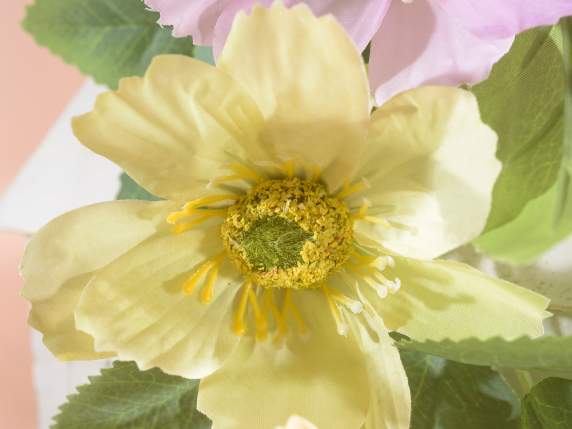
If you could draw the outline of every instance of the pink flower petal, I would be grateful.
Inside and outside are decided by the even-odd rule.
[[[168,25],[173,26],[173,35],[176,37],[192,36],[197,45],[208,45],[212,44],[213,36],[213,31],[220,14],[229,6],[236,2],[233,0],[144,0],[146,5],[150,8],[160,13],[159,23],[163,25]]]
[[[417,0],[408,4],[401,1],[394,1],[384,19],[379,31],[373,38],[369,63],[370,83],[379,104],[383,102],[399,92],[425,84],[438,85],[458,85],[463,83],[472,84],[479,82],[487,77],[493,64],[501,58],[509,49],[512,43],[512,38],[487,41],[478,37],[463,27],[460,22],[452,18],[432,2],[425,0]]]
[[[435,0],[447,13],[463,22],[464,26],[478,36],[489,40],[514,36],[518,33],[527,29],[538,26],[555,24],[562,16],[572,15],[572,0]]]
[[[317,17],[329,14],[333,14],[346,30],[361,52],[366,47],[379,27],[392,0],[283,0],[284,4],[289,7],[299,3],[306,3]],[[273,0],[234,0],[225,6],[215,26],[213,44],[215,56],[219,54],[227,37],[236,14],[241,10],[249,12],[254,4],[271,5]]]
[[[357,46],[360,51],[364,50],[367,45],[377,31],[391,3],[391,0],[286,0],[285,4],[290,5],[303,2],[307,4],[316,16],[320,16],[328,14],[333,14],[346,30]]]

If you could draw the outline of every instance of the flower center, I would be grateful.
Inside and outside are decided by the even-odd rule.
[[[352,223],[347,206],[341,200],[330,196],[322,184],[294,178],[276,180],[268,180],[254,187],[249,193],[228,209],[228,214],[221,228],[221,234],[226,249],[235,265],[256,284],[264,287],[293,288],[316,288],[321,286],[328,276],[339,268],[347,261],[352,241]]]

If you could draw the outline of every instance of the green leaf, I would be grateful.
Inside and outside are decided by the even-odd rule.
[[[538,256],[547,251],[557,243],[567,237],[572,231],[572,195],[559,222],[555,225],[555,217],[560,198],[558,194],[559,183],[557,182],[544,194],[528,203],[525,208],[517,218],[501,227],[480,236],[474,243],[478,250],[499,261],[516,265],[523,265],[533,262]]]
[[[401,357],[407,372],[412,393],[412,420],[411,429],[476,429],[491,428],[514,429],[518,428],[519,402],[516,396],[497,373],[488,368],[462,364],[437,357],[409,351],[401,351]]]
[[[193,57],[212,65],[215,65],[215,62],[213,54],[212,48],[207,46],[195,46],[194,49],[193,53]]]
[[[562,157],[563,114],[564,102],[563,94],[564,80],[561,54],[549,28],[539,28],[524,33],[518,36],[511,50],[493,69],[490,78],[473,88],[480,105],[483,120],[499,134],[499,147],[497,155],[503,164],[503,170],[494,189],[493,204],[486,230],[491,231],[515,219],[531,200],[542,195],[553,186],[557,179]]]
[[[567,378],[572,378],[572,336],[565,337],[555,336],[548,336],[535,339],[524,337],[511,341],[507,341],[500,338],[495,338],[487,340],[480,340],[472,338],[456,342],[451,340],[418,342],[409,340],[401,340],[397,344],[400,349],[416,351],[430,354],[467,364],[486,366],[494,366],[502,368],[514,368],[526,370],[539,370],[546,374]]]
[[[522,416],[521,429],[568,429],[572,428],[572,382],[565,380],[555,378],[551,378],[543,381],[534,387],[531,391],[524,399],[522,403]]]
[[[572,218],[572,17],[561,19],[562,39],[565,77],[566,81],[565,89],[564,130],[564,154],[561,168],[558,188],[556,216],[555,221],[556,227],[570,223],[570,218]]]
[[[492,211],[484,234],[474,242],[480,251],[500,261],[512,264],[528,264],[572,232],[572,188],[568,185],[572,171],[572,156],[564,155],[564,100],[565,74],[562,65],[563,41],[557,27],[532,30],[518,37],[513,49],[494,69],[490,79],[474,88],[479,99],[484,118],[499,134],[499,157],[503,163],[503,171],[495,187]]]
[[[90,378],[90,383],[79,387],[77,394],[68,396],[68,402],[60,408],[60,414],[54,418],[53,429],[206,429],[212,426],[207,417],[196,410],[196,403],[199,381],[164,374],[158,368],[140,372],[134,362],[114,362],[113,367],[102,370],[101,375]]]
[[[120,177],[121,185],[119,192],[116,198],[118,200],[139,200],[156,201],[161,199],[151,194],[143,188],[136,183],[133,179],[125,173],[122,173]]]
[[[147,10],[142,0],[35,0],[34,4],[28,7],[23,26],[35,39],[38,44],[46,47],[69,63],[78,66],[83,73],[91,76],[98,82],[115,89],[120,78],[127,76],[142,75],[155,55],[169,53],[192,55],[193,47],[191,38],[172,38],[170,28],[162,28],[157,24],[158,14]]]

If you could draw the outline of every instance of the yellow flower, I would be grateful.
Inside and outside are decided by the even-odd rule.
[[[119,164],[141,185],[164,201],[118,201],[86,207],[57,218],[40,231],[29,245],[23,262],[24,296],[32,302],[30,323],[44,334],[45,343],[59,359],[92,359],[109,356],[136,361],[141,369],[157,366],[167,372],[201,380],[197,406],[214,421],[214,428],[272,428],[284,422],[292,411],[327,429],[408,428],[410,401],[406,375],[387,331],[398,331],[417,340],[533,336],[541,335],[547,299],[458,263],[432,259],[474,238],[482,229],[489,210],[492,188],[501,167],[495,158],[496,136],[480,119],[476,99],[467,91],[442,87],[419,88],[397,96],[370,115],[366,70],[354,45],[332,17],[315,18],[305,5],[289,9],[277,5],[238,17],[216,67],[182,56],[157,56],[144,77],[123,79],[118,90],[100,95],[93,111],[74,120],[73,129],[85,146]]]

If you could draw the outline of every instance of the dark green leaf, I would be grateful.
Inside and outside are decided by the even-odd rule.
[[[402,351],[401,356],[407,372],[412,393],[412,420],[411,429],[489,429],[518,429],[519,402],[516,396],[497,373],[488,368],[462,364],[437,357],[409,351]]]
[[[77,394],[69,396],[68,402],[60,408],[60,414],[55,417],[52,429],[207,429],[211,427],[210,421],[202,414],[196,410],[196,401],[199,381],[164,374],[158,368],[140,372],[134,362],[114,362],[113,368],[103,369],[100,376],[90,377],[90,383],[79,387]]]
[[[568,429],[572,428],[572,381],[554,378],[550,378],[543,381],[534,387],[531,391],[524,399],[522,405],[522,416],[521,429]]]
[[[119,79],[126,76],[142,75],[155,55],[167,53],[193,55],[193,44],[190,38],[172,38],[170,28],[162,28],[157,24],[158,14],[147,10],[142,0],[35,0],[34,4],[29,7],[23,25],[24,29],[33,35],[38,44],[46,47],[69,63],[78,66],[83,73],[92,76],[96,81],[115,89]]]
[[[122,173],[120,177],[121,185],[120,190],[116,198],[116,199],[121,200],[139,200],[156,201],[161,199],[151,194],[143,188],[136,183],[133,179],[125,173]]]

